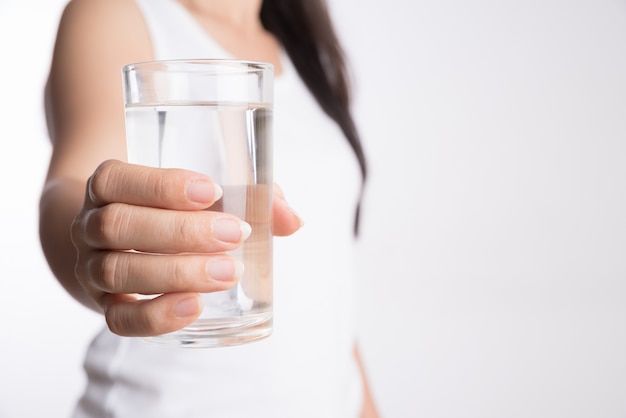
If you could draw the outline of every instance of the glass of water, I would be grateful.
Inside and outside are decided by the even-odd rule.
[[[128,157],[130,163],[155,167],[188,169],[208,175],[223,187],[223,197],[208,210],[231,212],[251,225],[253,232],[240,248],[229,254],[244,263],[244,273],[236,287],[230,290],[204,294],[204,311],[194,323],[176,332],[147,338],[147,340],[171,345],[195,347],[214,347],[242,344],[269,336],[272,331],[272,236],[271,232],[272,178],[272,132],[273,66],[266,63],[231,60],[172,60],[129,64],[122,68],[124,92]]]

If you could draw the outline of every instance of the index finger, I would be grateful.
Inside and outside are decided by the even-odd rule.
[[[198,210],[207,208],[220,199],[223,193],[221,187],[205,175],[187,170],[168,168],[156,168],[125,163],[117,160],[110,160],[102,163],[88,180],[87,191],[90,201],[97,207],[116,202],[133,205],[178,210]]]

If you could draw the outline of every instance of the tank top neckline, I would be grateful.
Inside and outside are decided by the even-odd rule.
[[[239,60],[231,52],[226,49],[211,36],[206,31],[192,14],[177,0],[165,0],[170,2],[174,7],[178,8],[180,12],[188,22],[193,31],[198,33],[201,36],[209,41],[212,45],[224,58],[228,59]],[[280,46],[279,56],[281,68],[281,73],[274,76],[275,81],[286,78],[285,74],[291,72],[291,62],[287,54],[281,44]]]

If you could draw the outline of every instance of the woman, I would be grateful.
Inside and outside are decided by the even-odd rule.
[[[53,149],[47,180],[42,194],[40,224],[42,246],[53,272],[71,295],[86,306],[104,314],[108,326],[94,340],[84,360],[89,382],[76,410],[76,417],[118,416],[123,417],[336,417],[377,416],[360,365],[354,332],[354,225],[365,169],[363,154],[348,108],[348,93],[341,53],[323,5],[315,1],[209,0],[72,0],[61,18],[46,94],[47,113]],[[120,68],[127,63],[161,59],[211,57],[267,61],[275,66],[275,177],[288,192],[292,203],[307,222],[307,227],[287,240],[275,244],[275,334],[262,342],[224,349],[194,350],[171,349],[130,337],[157,335],[184,327],[198,316],[202,305],[197,292],[220,291],[234,286],[238,278],[233,263],[215,262],[218,253],[236,248],[246,237],[246,228],[233,216],[205,211],[219,194],[219,186],[203,175],[181,170],[163,170],[126,164],[124,121]],[[274,207],[274,235],[291,235],[303,225],[278,190]],[[126,250],[147,248],[166,255],[154,260]],[[164,293],[153,301],[137,301],[136,293]],[[180,237],[182,225],[198,233]]]

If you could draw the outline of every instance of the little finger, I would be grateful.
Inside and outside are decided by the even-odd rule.
[[[175,331],[191,323],[200,315],[204,303],[198,293],[166,293],[153,299],[138,300],[130,295],[114,295],[108,294],[102,297],[106,322],[110,330],[114,333],[122,336],[137,337],[142,337],[158,335]]]

